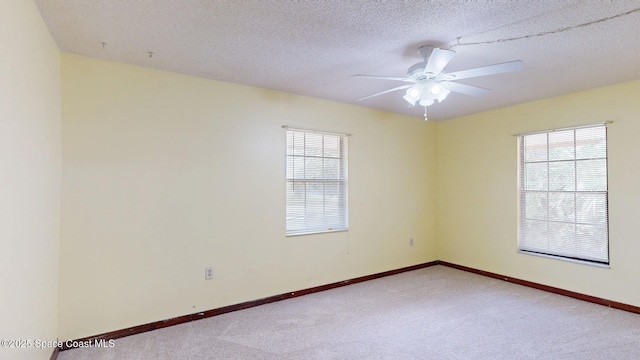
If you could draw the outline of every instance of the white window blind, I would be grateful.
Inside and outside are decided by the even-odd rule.
[[[523,251],[607,264],[609,263],[607,163],[607,143],[606,126],[600,126],[566,129],[520,136],[520,211],[519,248]]]
[[[347,135],[323,133],[311,131],[287,129],[286,134],[286,234],[291,235],[344,230],[348,228],[347,217]]]

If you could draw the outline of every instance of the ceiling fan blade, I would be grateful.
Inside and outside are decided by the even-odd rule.
[[[424,73],[430,73],[436,75],[440,74],[444,68],[451,60],[455,56],[456,52],[452,50],[446,50],[438,48],[434,48],[424,69]]]
[[[371,75],[355,74],[357,75],[352,75],[352,77],[359,77],[386,80],[402,81],[407,82],[416,82],[412,79],[411,79],[403,77],[393,77],[385,76]]]
[[[441,86],[450,91],[467,95],[476,96],[482,96],[488,94],[490,90],[478,87],[452,82],[441,82]]]
[[[455,80],[459,80],[467,78],[478,77],[496,74],[512,72],[518,71],[522,70],[523,66],[523,62],[519,60],[515,61],[507,62],[487,66],[470,69],[446,74],[446,79]]]
[[[413,86],[414,85],[404,85],[394,88],[390,89],[380,92],[370,95],[356,99],[356,101],[359,101],[371,98],[377,96],[396,91],[409,88]]]

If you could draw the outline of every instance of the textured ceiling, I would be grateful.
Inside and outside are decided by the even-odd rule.
[[[449,72],[514,60],[523,60],[524,71],[464,80],[460,82],[492,89],[489,95],[477,98],[453,93],[442,103],[429,107],[429,119],[441,120],[510,105],[625,81],[640,79],[640,0],[601,1],[597,0],[471,1],[316,1],[112,0],[35,0],[57,44],[64,51],[152,68],[322,98],[414,116],[421,119],[422,107],[410,107],[402,98],[403,92],[396,92],[358,102],[354,99],[400,85],[396,82],[350,77],[354,74],[404,76],[408,67],[422,60],[416,49],[421,45],[429,44],[456,51],[456,55],[445,69]]]

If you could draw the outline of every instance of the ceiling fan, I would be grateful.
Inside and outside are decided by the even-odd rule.
[[[414,107],[417,103],[425,108],[424,117],[427,121],[427,107],[431,105],[436,101],[441,102],[452,92],[475,96],[481,96],[487,94],[490,90],[479,87],[458,83],[455,81],[470,78],[518,71],[523,68],[523,62],[519,60],[496,64],[449,73],[446,73],[444,69],[455,55],[455,51],[442,49],[429,45],[423,45],[418,50],[424,61],[414,64],[409,68],[405,77],[395,77],[357,74],[352,76],[386,80],[407,82],[409,85],[403,85],[357,99],[357,101],[365,100],[374,97],[392,92],[406,89],[404,99]]]

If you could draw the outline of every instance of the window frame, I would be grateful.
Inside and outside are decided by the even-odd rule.
[[[348,138],[350,134],[339,133],[282,126],[286,129],[285,142],[285,233],[286,237],[349,231],[348,218]],[[290,227],[291,207],[289,185],[303,184],[305,188],[304,192],[305,196],[303,209],[297,208],[304,213],[303,218],[316,209],[315,216],[319,215],[316,208],[307,205],[307,186],[311,184],[322,184],[322,222],[309,221],[302,227]],[[324,165],[325,159],[339,160],[339,169],[337,178],[326,178],[323,164],[323,177],[308,177],[305,164],[303,177],[296,176],[295,167],[289,170],[290,158],[300,158],[306,164],[307,159],[321,159]],[[327,222],[327,204],[329,196],[326,191],[326,184],[336,184],[338,191],[338,206],[337,213],[338,221],[334,222]],[[306,142],[307,134],[314,134],[311,136],[322,136],[322,155],[307,155],[308,148]],[[303,155],[290,153],[289,135],[295,133],[304,135]],[[333,137],[338,139],[339,157],[327,156],[325,152],[325,137]],[[310,226],[314,224],[322,224],[322,226]],[[334,226],[326,226],[330,223]]]
[[[519,253],[527,254],[609,268],[611,262],[610,253],[609,219],[608,152],[609,144],[607,126],[608,122],[596,124],[547,130],[521,134],[517,134],[518,142],[518,171],[517,246]],[[523,233],[531,233],[522,230],[527,220],[533,220],[547,224],[547,229],[545,234],[547,241],[552,241],[550,223],[570,224],[574,225],[573,242],[577,247],[581,240],[577,230],[578,226],[592,226],[595,230],[599,225],[604,231],[599,238],[606,241],[606,259],[604,259],[604,252],[600,251],[598,258],[591,258],[583,253],[581,257],[576,249],[575,256],[571,256],[561,250],[552,251],[550,243],[545,250],[531,245],[532,240],[528,239],[528,246],[523,245]],[[574,164],[573,180],[578,183],[577,163],[604,159],[604,175],[605,183],[604,190],[580,190],[577,184],[573,190],[553,189],[550,185],[553,179],[549,171],[549,164],[562,162]],[[604,132],[604,156],[588,158],[584,157],[577,157],[579,140],[575,137],[578,131],[591,128],[602,128]],[[578,194],[593,194],[600,195],[605,199],[600,209],[605,213],[599,218],[603,223],[579,221],[578,218],[585,218],[585,213],[578,211]],[[552,147],[549,140],[550,134],[562,131],[573,131],[573,146],[568,148],[573,150],[573,159],[554,159],[550,156]],[[549,194],[560,195],[573,194],[574,216],[574,221],[551,219],[551,214],[554,209],[549,201]],[[541,163],[547,165],[547,189],[525,189],[527,180],[525,164]],[[546,135],[545,149],[546,153],[546,160],[526,161],[525,137],[534,135]],[[546,194],[547,201],[545,207],[547,214],[547,219],[540,219],[528,218],[526,212],[526,194],[541,193]]]

